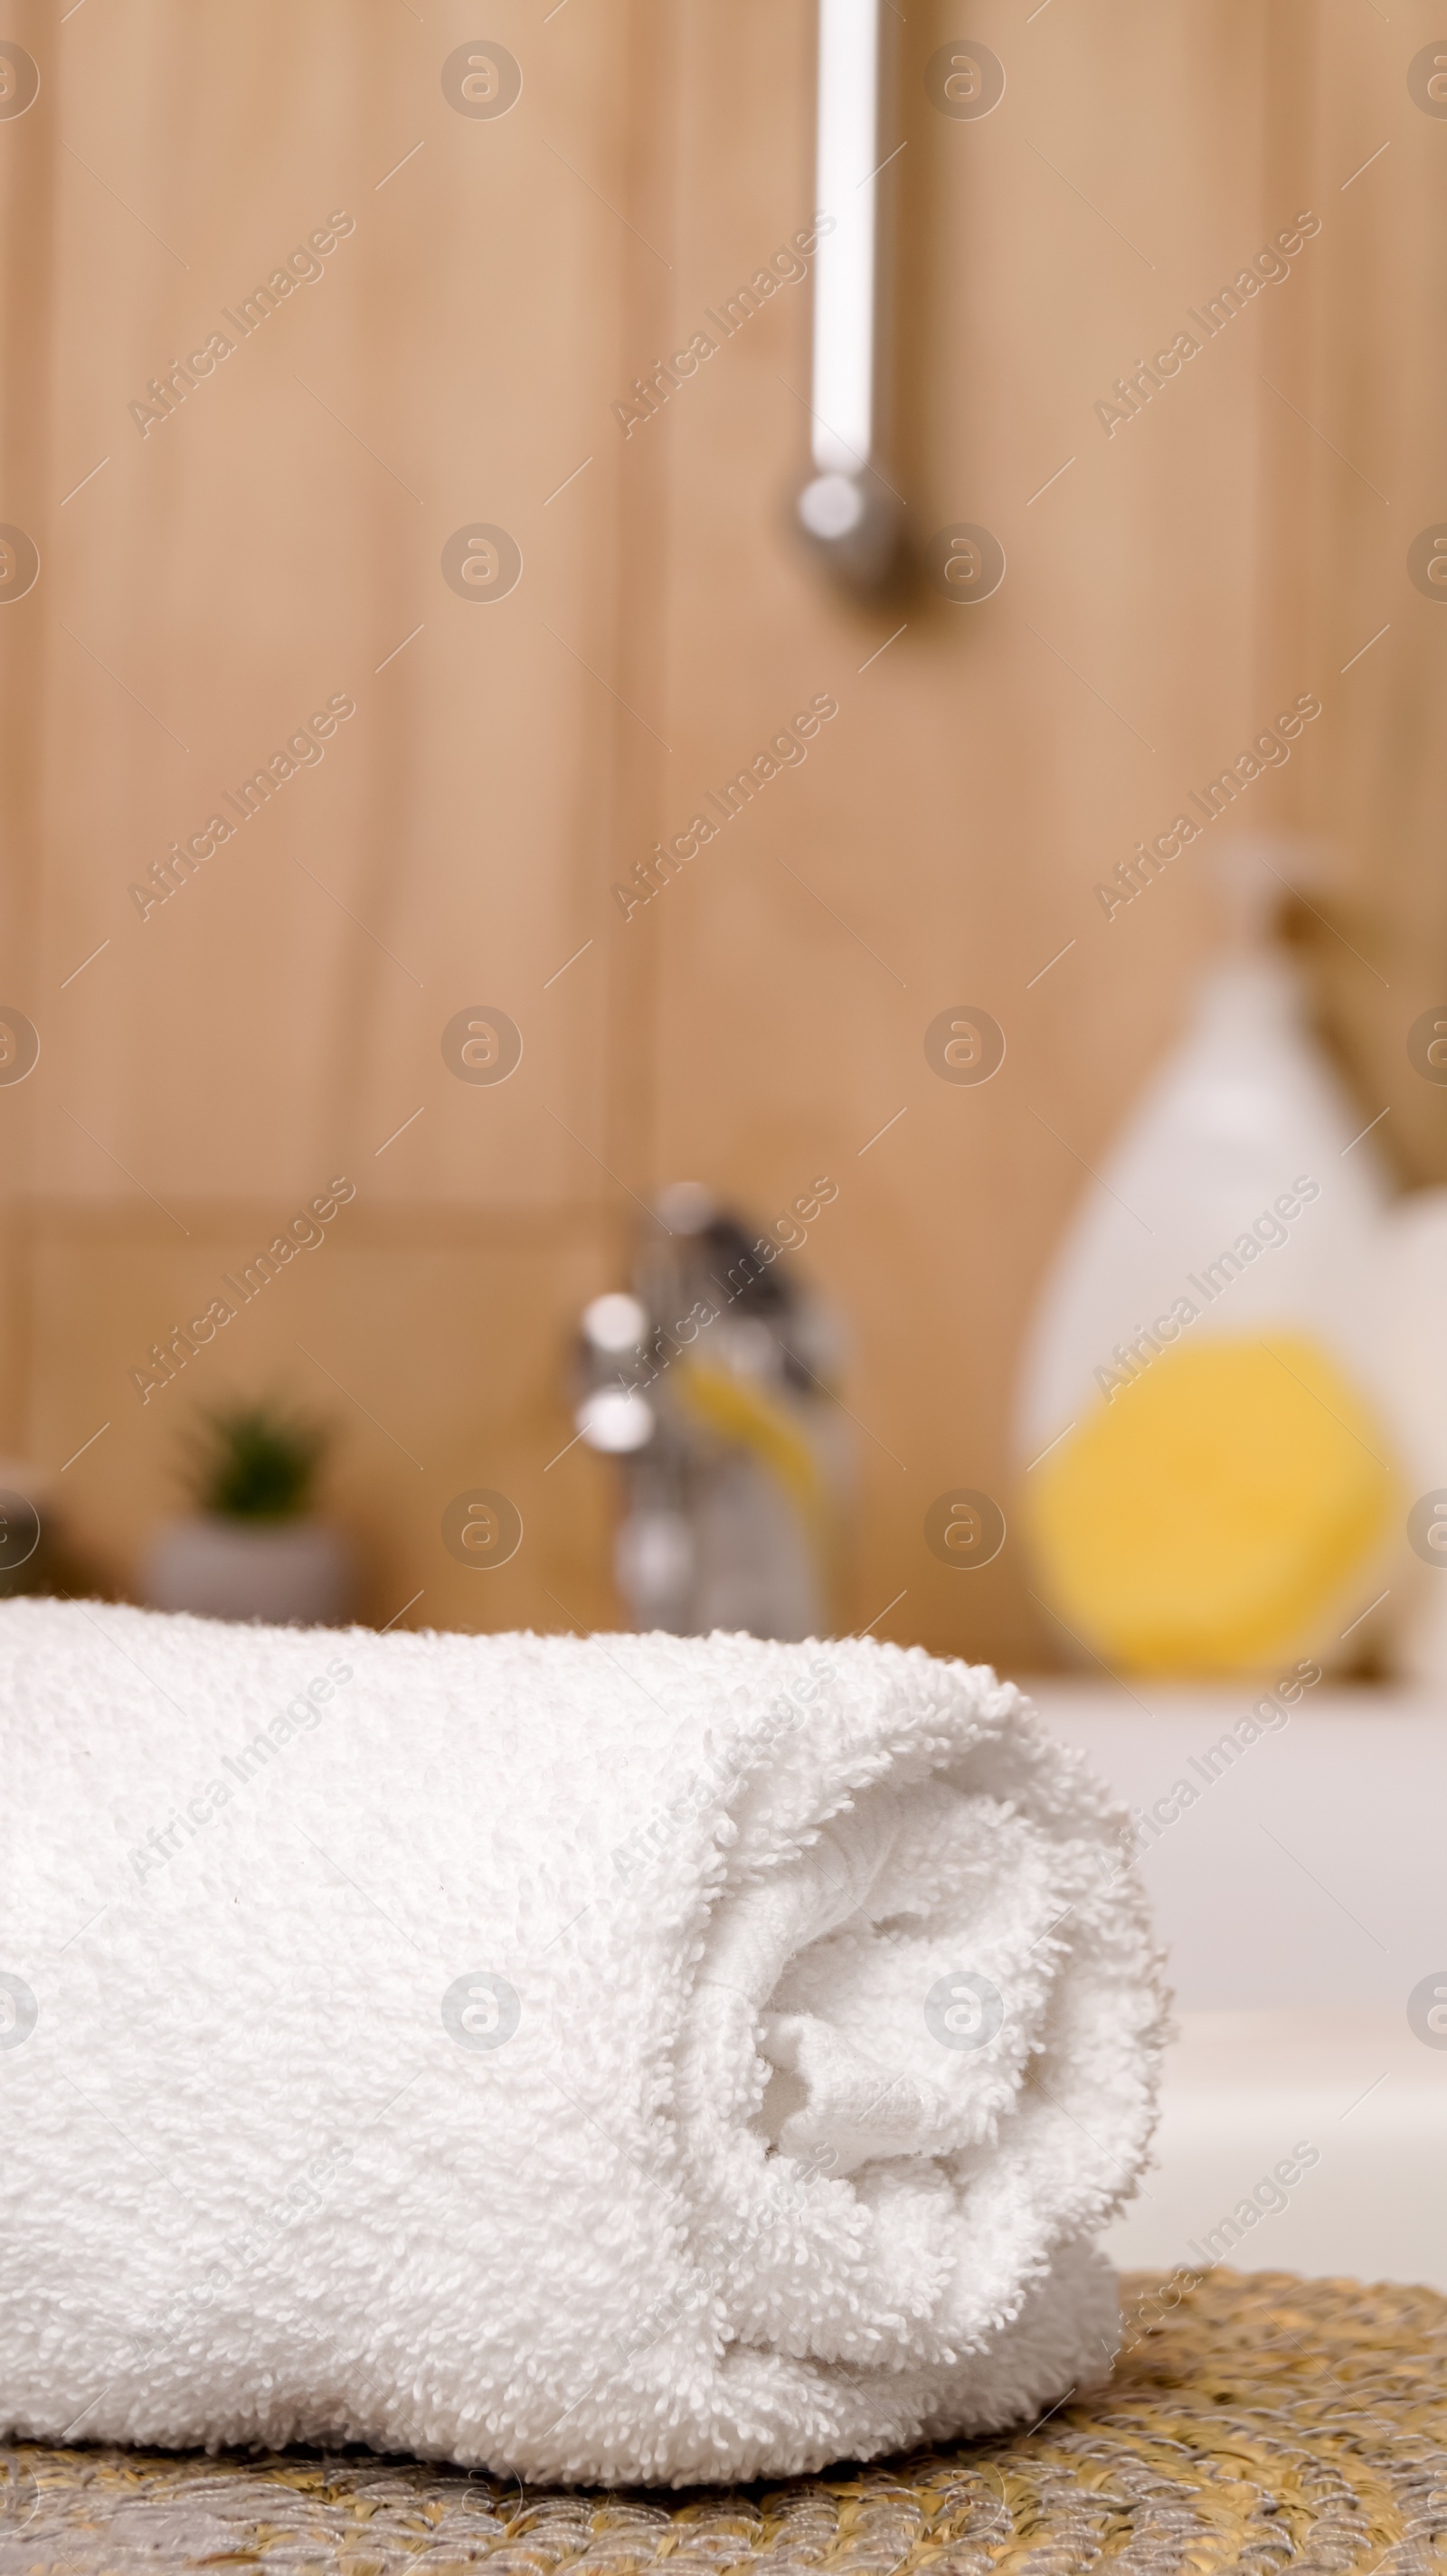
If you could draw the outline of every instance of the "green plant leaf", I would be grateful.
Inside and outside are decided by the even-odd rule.
[[[318,1467],[333,1437],[328,1425],[285,1414],[280,1408],[261,1401],[216,1409],[204,1415],[205,1430],[189,1436],[185,1444],[192,1456],[184,1474],[196,1506],[206,1514],[249,1520],[275,1520],[302,1516],[310,1505]]]

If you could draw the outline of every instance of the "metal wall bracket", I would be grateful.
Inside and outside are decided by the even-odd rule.
[[[878,191],[881,168],[880,107],[885,88],[883,51],[888,0],[819,0],[816,179],[819,238],[815,256],[811,408],[813,475],[798,497],[798,519],[807,538],[848,585],[866,594],[884,586],[895,560],[899,535],[894,497],[876,469],[883,319]]]

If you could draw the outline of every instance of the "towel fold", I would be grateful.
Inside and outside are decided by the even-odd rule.
[[[190,2445],[353,2441],[544,2481],[675,2484],[782,2475],[1027,2418],[1106,2372],[1118,2329],[1113,2273],[1089,2240],[1135,2184],[1152,2125],[1162,2016],[1150,1935],[1109,1798],[992,1672],[868,1641],[786,1646],[739,1638],[418,1635],[248,1629],[97,1604],[0,1604],[0,1707],[6,1774],[0,1895],[0,2121],[8,2221],[0,2237],[0,2413],[15,2435]]]

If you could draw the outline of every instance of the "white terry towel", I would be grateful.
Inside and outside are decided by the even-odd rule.
[[[14,1601],[0,1607],[4,1867],[0,1879],[0,2416],[17,2435],[190,2445],[352,2441],[546,2481],[679,2483],[782,2475],[1029,2417],[1107,2371],[1118,2324],[1113,2273],[1088,2240],[1134,2186],[1151,2126],[1161,2019],[1150,1938],[1107,1797],[992,1672],[881,1644],[264,1630],[97,1605]]]

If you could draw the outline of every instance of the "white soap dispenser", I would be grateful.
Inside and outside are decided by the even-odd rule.
[[[1110,1665],[1177,1675],[1268,1672],[1298,1656],[1340,1666],[1360,1653],[1364,1632],[1351,1624],[1370,1602],[1398,1493],[1390,1440],[1379,1418],[1371,1353],[1373,1292],[1389,1187],[1372,1136],[1309,1032],[1298,967],[1271,934],[1283,890],[1280,845],[1242,839],[1219,854],[1229,935],[1200,987],[1187,1032],[1155,1075],[1075,1216],[1047,1281],[1027,1344],[1017,1423],[1023,1512],[1048,1607],[1085,1652]]]

